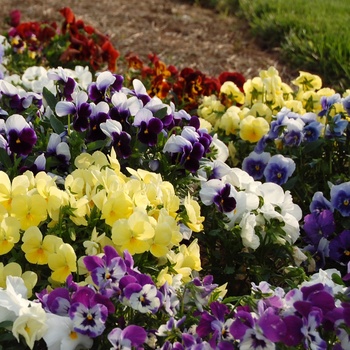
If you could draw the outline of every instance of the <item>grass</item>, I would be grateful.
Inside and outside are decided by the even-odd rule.
[[[248,22],[254,35],[259,41],[263,47],[269,49],[279,47],[283,61],[295,70],[305,70],[321,76],[325,86],[330,86],[338,90],[343,90],[350,87],[350,27],[347,20],[350,7],[350,0],[295,0],[291,1],[281,0],[209,0],[210,6],[227,13],[233,13],[244,16]],[[202,0],[194,0],[193,2],[203,5],[209,2]]]

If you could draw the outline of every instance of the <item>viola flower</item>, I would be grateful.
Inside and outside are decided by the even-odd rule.
[[[77,131],[81,132],[86,130],[89,126],[89,118],[92,112],[91,104],[87,103],[88,97],[87,92],[81,91],[75,95],[75,99],[74,103],[67,101],[59,101],[55,108],[56,115],[60,117],[69,115],[73,115],[73,128]]]
[[[323,193],[319,191],[317,191],[313,196],[312,200],[309,207],[311,212],[320,212],[324,210],[328,210],[332,212],[334,211],[334,209],[332,203],[324,197]]]
[[[118,286],[119,281],[126,273],[126,266],[123,259],[119,256],[115,249],[107,245],[104,249],[105,255],[101,257],[97,256],[86,256],[83,260],[85,265],[87,269],[90,273],[93,281],[99,288],[101,290],[108,288],[110,289],[114,288],[115,290]]]
[[[243,119],[240,124],[240,136],[242,140],[244,140],[248,141],[252,143],[258,142],[261,138],[269,132],[270,126],[269,124],[264,118],[260,117],[256,117],[249,115]]]
[[[17,154],[21,156],[26,156],[31,153],[33,148],[37,141],[37,136],[34,130],[25,120],[20,114],[15,114],[9,117],[8,117],[5,123],[5,130],[8,142],[8,146],[11,152]]]
[[[108,339],[113,347],[110,349],[117,349],[115,350],[124,349],[130,349],[134,348],[136,349],[140,348],[146,341],[147,337],[147,333],[142,327],[134,325],[130,325],[122,329],[118,328],[114,328],[108,335]]]
[[[74,294],[74,300],[69,310],[69,317],[73,320],[74,326],[75,331],[93,338],[98,336],[102,334],[105,329],[105,323],[107,319],[108,313],[108,309],[106,305],[99,303],[96,299],[96,295],[92,288],[87,287],[83,287]]]
[[[279,185],[286,183],[288,179],[293,173],[296,167],[294,162],[291,158],[287,158],[280,154],[278,154],[271,157],[264,171],[264,174],[266,181],[275,183]]]
[[[161,294],[154,285],[150,284],[146,284],[142,285],[138,283],[130,283],[123,290],[125,298],[127,299],[127,304],[133,308],[133,309],[137,310],[142,313],[149,313],[147,312],[156,313],[159,309],[162,301]]]
[[[57,81],[57,84],[59,92],[62,96],[62,97],[68,101],[72,101],[73,100],[72,95],[77,85],[76,81],[71,77],[68,76],[65,71],[62,67],[57,67],[59,68],[48,70],[47,75],[48,78],[52,80]]]
[[[131,136],[127,133],[122,130],[121,124],[117,121],[111,119],[107,119],[106,122],[100,124],[100,127],[103,133],[108,136],[111,140],[114,149],[119,157],[124,159],[129,157],[132,153],[131,144]]]
[[[339,262],[343,265],[346,265],[350,260],[350,230],[344,230],[344,231],[330,241],[329,246],[329,255],[331,259],[337,262]]]
[[[304,126],[303,131],[303,140],[305,140],[307,142],[311,142],[315,141],[320,137],[323,126],[320,122],[316,121],[312,121]]]
[[[91,83],[88,88],[88,93],[90,100],[96,103],[103,101],[109,100],[115,92],[121,91],[124,79],[123,76],[119,75],[113,74],[109,71],[98,73],[96,81]]]
[[[334,217],[332,211],[328,210],[323,210],[319,212],[313,212],[309,214],[304,217],[304,223],[303,228],[306,234],[307,234],[306,241],[313,244],[318,244],[321,237],[327,238],[335,232],[336,227]]]
[[[67,316],[62,316],[51,313],[46,313],[46,323],[48,327],[46,332],[44,333],[43,338],[45,342],[48,349],[58,349],[73,350],[82,346],[87,349],[91,348],[93,344],[93,339],[87,335],[84,335],[74,330],[74,325],[73,321]]]
[[[93,103],[91,103],[92,112],[90,116],[90,119],[89,130],[87,134],[86,139],[90,141],[103,140],[106,138],[106,134],[104,133],[100,127],[100,124],[106,122],[107,119],[109,119],[109,107],[107,103],[103,101],[101,101],[96,105]]]
[[[135,89],[131,90],[127,88],[123,88],[122,91],[127,94],[129,94],[133,96],[136,96],[142,103],[144,107],[151,99],[151,98],[147,92],[147,91],[143,83],[138,79],[133,79],[132,83],[134,88]]]
[[[2,221],[1,219],[0,228],[0,255],[3,255],[9,252],[19,240],[20,239],[20,235],[19,231],[20,227],[20,222],[16,219],[12,217],[5,217]]]
[[[47,147],[46,156],[49,157],[55,157],[60,163],[68,165],[71,158],[71,155],[69,147],[67,143],[63,141],[62,142],[61,136],[53,132],[50,136],[49,141]]]
[[[339,211],[342,216],[346,217],[350,216],[350,182],[346,182],[341,184],[332,186],[330,193],[331,201],[331,203],[336,210]]]
[[[220,180],[215,179],[211,179],[203,184],[199,194],[202,201],[204,205],[210,205],[214,203],[217,208],[220,212],[227,213],[233,211],[236,207],[237,203],[235,197],[236,191],[232,185],[228,183],[224,183]]]
[[[339,93],[337,93],[330,96],[323,96],[321,97],[321,101],[322,111],[317,115],[322,116],[323,116],[327,114],[330,111],[334,104],[342,102],[341,101],[341,97]]]
[[[153,146],[157,144],[158,134],[162,132],[163,128],[163,124],[161,120],[153,116],[153,113],[149,109],[143,108],[138,111],[135,116],[134,120],[133,125],[139,127],[138,135],[138,139],[143,143],[149,146]]]
[[[256,180],[263,178],[264,172],[265,169],[271,157],[270,153],[266,152],[258,153],[254,151],[249,154],[249,156],[244,159],[242,165],[242,169],[245,171]]]

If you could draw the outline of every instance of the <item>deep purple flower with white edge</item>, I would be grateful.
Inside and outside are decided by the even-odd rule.
[[[162,301],[162,294],[158,291],[156,286],[152,284],[146,284],[142,285],[138,283],[130,283],[124,288],[123,293],[127,300],[127,304],[134,309],[142,313],[156,313],[159,309],[161,305]]]
[[[266,152],[258,153],[254,151],[253,151],[244,159],[242,165],[242,169],[245,171],[256,180],[262,179],[264,171],[271,157],[270,153]]]
[[[129,157],[132,153],[131,144],[131,136],[127,133],[122,130],[122,125],[117,121],[111,119],[107,119],[105,123],[101,123],[100,126],[102,132],[108,136],[112,145],[116,152],[119,157],[124,159]]]
[[[348,125],[348,121],[347,120],[342,118],[341,114],[336,114],[333,118],[330,123],[326,125],[325,136],[331,138],[335,137],[339,137],[343,135]]]
[[[105,253],[102,257],[98,256],[85,256],[83,260],[86,268],[90,273],[93,281],[98,287],[101,292],[109,293],[114,293],[119,287],[119,281],[126,273],[127,269],[123,259],[119,255],[113,247],[109,246],[104,246],[104,253]],[[106,290],[109,289],[110,291]]]
[[[34,130],[26,121],[23,116],[18,114],[14,114],[7,118],[5,125],[5,132],[7,137],[8,145],[9,150],[13,153],[17,154],[21,156],[26,156],[31,153],[33,148],[37,141],[37,136]]]
[[[59,93],[62,97],[68,101],[72,101],[73,100],[72,95],[77,85],[76,81],[72,78],[67,75],[65,71],[62,67],[57,67],[59,68],[48,70],[47,75],[48,78],[52,80],[57,81]]]
[[[210,205],[214,203],[217,208],[220,212],[227,213],[232,212],[236,207],[237,203],[235,197],[236,191],[234,187],[230,184],[217,179],[212,179],[203,183],[201,189],[199,193],[201,200],[205,205]]]
[[[90,100],[96,103],[103,101],[109,102],[111,97],[114,94],[112,93],[121,91],[124,79],[123,76],[119,75],[113,74],[109,71],[105,71],[97,74],[96,82],[92,82],[88,87],[88,93]]]
[[[330,199],[331,203],[336,210],[340,212],[340,214],[344,217],[346,217],[350,216],[350,181],[337,185],[333,185],[330,192]]]
[[[147,338],[147,333],[142,327],[134,325],[130,325],[122,329],[118,328],[114,328],[108,335],[108,339],[112,345],[111,349],[115,349],[119,350],[124,349],[137,349],[141,347],[145,342]]]
[[[272,182],[281,185],[287,182],[288,178],[292,175],[295,169],[295,162],[290,158],[285,157],[280,154],[278,154],[271,157],[264,171],[264,175],[267,182]]]
[[[322,192],[318,191],[313,195],[313,196],[312,200],[310,204],[309,208],[311,212],[319,212],[323,210],[330,210],[332,213],[334,210],[334,208],[331,202],[325,198]]]
[[[163,130],[163,124],[161,120],[153,116],[153,113],[149,109],[143,108],[135,114],[133,125],[139,128],[138,135],[138,139],[143,143],[149,146],[153,146],[157,144],[158,136]]]
[[[304,217],[304,221],[303,228],[306,234],[305,241],[312,244],[318,244],[319,240],[323,237],[327,238],[334,232],[336,227],[334,217],[332,211],[326,209],[319,212],[315,211],[309,214]]]
[[[66,101],[59,101],[56,105],[55,110],[56,114],[60,117],[69,115],[73,115],[73,128],[77,131],[81,132],[87,130],[89,126],[89,118],[92,112],[91,104],[87,102],[88,96],[85,91],[81,91],[76,93],[74,97],[74,102]]]
[[[81,287],[74,295],[74,300],[72,300],[72,304],[69,310],[69,317],[73,320],[74,326],[74,330],[79,333],[87,335],[91,337],[96,337],[102,334],[105,329],[105,324],[109,311],[105,303],[99,302],[97,296],[103,297],[100,295],[95,293],[94,290],[88,287]]]
[[[92,109],[92,112],[89,119],[90,122],[88,132],[86,138],[90,141],[103,140],[106,138],[106,134],[101,130],[100,125],[101,123],[106,122],[106,120],[110,118],[109,115],[109,106],[106,102],[102,101],[96,105],[93,103],[90,104]]]
[[[329,257],[333,260],[343,265],[349,264],[347,263],[350,262],[350,230],[344,230],[338,235],[330,241],[329,246]]]

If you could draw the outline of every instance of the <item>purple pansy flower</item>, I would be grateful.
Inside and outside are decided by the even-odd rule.
[[[349,261],[350,263],[350,230],[345,230],[340,233],[340,234],[330,241],[329,246],[329,254],[330,258],[344,265],[346,265]]]
[[[100,124],[100,127],[104,134],[105,134],[111,139],[112,145],[116,152],[119,158],[127,158],[131,155],[132,151],[131,146],[131,136],[127,133],[122,130],[122,125],[117,121],[111,119],[107,119],[106,122]]]
[[[68,77],[66,73],[62,67],[58,67],[57,69],[50,69],[47,74],[47,77],[52,80],[57,81],[60,94],[68,101],[72,101],[72,95],[77,85],[76,81],[72,78]]]
[[[84,257],[83,261],[87,269],[91,274],[92,279],[95,284],[99,287],[100,292],[110,288],[111,292],[115,292],[119,287],[119,281],[126,273],[127,269],[123,259],[118,254],[114,248],[109,246],[103,248],[105,253],[102,257],[96,256],[88,256]]]
[[[122,329],[118,328],[114,328],[108,335],[108,339],[113,346],[111,349],[137,349],[142,346],[142,344],[146,341],[147,337],[147,333],[142,327],[134,325],[130,325]]]
[[[87,102],[88,96],[85,91],[81,91],[76,94],[75,98],[75,102],[63,101],[59,101],[56,106],[55,109],[56,114],[60,117],[69,115],[73,115],[73,128],[77,131],[81,132],[87,130],[89,126],[89,118],[92,112],[91,104]]]
[[[350,216],[350,181],[341,184],[332,186],[330,193],[331,204],[332,204],[335,209],[339,211],[342,216],[346,217]]]
[[[105,304],[101,302],[99,302],[102,296],[100,296],[94,292],[94,290],[88,287],[81,287],[74,295],[74,299],[69,310],[69,317],[73,320],[74,326],[74,330],[82,334],[87,335],[91,337],[96,337],[102,334],[105,328],[105,324],[109,311],[109,310]]]
[[[253,151],[244,159],[242,165],[242,169],[245,171],[256,180],[262,179],[264,171],[271,157],[270,153],[266,152],[258,153],[254,151]]]
[[[230,212],[236,208],[237,203],[235,197],[236,191],[234,187],[230,184],[217,179],[212,179],[202,184],[199,194],[202,201],[204,205],[210,205],[214,203],[217,208],[220,212],[226,213]]]
[[[321,116],[325,116],[329,111],[335,103],[340,103],[341,101],[341,97],[339,93],[337,93],[330,96],[322,96],[320,102],[321,102],[322,110],[318,115]]]
[[[109,114],[109,106],[106,102],[102,101],[96,105],[93,103],[91,103],[92,112],[89,119],[90,123],[89,124],[89,129],[86,138],[90,141],[103,140],[106,138],[106,134],[101,130],[100,125],[102,123],[106,122],[106,120],[110,118],[108,112]]]
[[[37,136],[33,128],[25,121],[24,117],[18,114],[15,114],[9,117],[8,117],[5,123],[5,130],[8,142],[8,147],[11,152],[22,156],[26,156],[30,154],[33,148],[37,141]]]
[[[143,143],[149,146],[153,146],[157,144],[158,135],[162,132],[163,128],[163,124],[161,120],[153,116],[153,113],[149,109],[143,108],[136,113],[134,120],[133,125],[139,127],[138,135],[138,139]]]
[[[88,93],[89,97],[93,102],[97,103],[101,101],[109,101],[111,96],[115,92],[119,92],[122,88],[123,83],[124,79],[123,76],[119,75],[113,74],[109,71],[105,71],[98,74],[96,81],[91,83],[88,88]]]
[[[328,210],[323,210],[319,212],[315,211],[309,214],[304,217],[304,223],[303,228],[307,236],[305,240],[309,243],[318,244],[319,240],[323,237],[328,238],[335,230],[335,222],[334,217],[332,211]]]
[[[316,141],[319,137],[323,128],[323,126],[320,122],[316,121],[312,121],[304,126],[303,130],[304,138],[305,141],[308,142]]]
[[[272,182],[281,185],[287,182],[288,178],[292,175],[295,169],[295,162],[290,158],[285,157],[280,154],[278,154],[271,157],[264,171],[264,175],[267,182]]]
[[[313,196],[312,200],[309,207],[311,212],[315,212],[313,211],[319,212],[323,210],[329,210],[333,212],[334,209],[332,203],[324,197],[323,193],[319,191],[317,191]]]

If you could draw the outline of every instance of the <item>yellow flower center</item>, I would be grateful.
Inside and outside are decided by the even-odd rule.
[[[345,199],[343,202],[344,205],[347,206],[350,204],[350,200],[349,199]]]
[[[279,171],[279,173],[277,173],[277,177],[280,178],[282,177],[282,175]]]
[[[22,141],[18,138],[17,137],[16,144],[20,144],[21,142]]]
[[[350,256],[350,251],[349,250],[345,250],[344,253],[346,256]]]
[[[78,337],[77,333],[73,331],[71,331],[69,335],[69,336],[72,340],[76,340]]]

